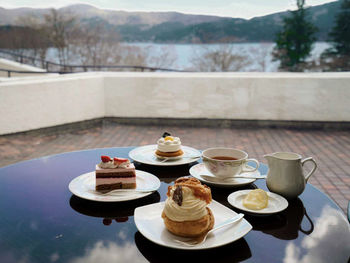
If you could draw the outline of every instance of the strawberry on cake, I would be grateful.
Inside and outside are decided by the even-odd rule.
[[[136,188],[136,174],[134,164],[130,163],[130,160],[125,158],[117,158],[115,156],[112,160],[109,156],[101,156],[101,162],[96,165],[96,172],[95,170],[96,178],[96,191],[108,191],[116,189],[131,189]]]
[[[168,157],[178,157],[183,155],[183,152],[181,148],[181,140],[177,137],[172,136],[169,133],[165,132],[162,136],[162,137],[158,139],[157,144],[157,149],[155,153],[157,157],[161,158]]]

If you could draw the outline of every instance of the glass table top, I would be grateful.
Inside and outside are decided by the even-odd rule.
[[[156,167],[136,163],[136,168],[156,175],[161,181],[160,189],[147,197],[130,201],[114,203],[104,203],[85,200],[71,194],[67,187],[70,181],[80,175],[94,170],[101,155],[128,157],[129,152],[133,147],[115,148],[97,149],[60,154],[23,162],[0,168],[0,262],[169,262],[177,262],[189,259],[205,262],[347,262],[350,254],[350,236],[349,223],[340,208],[327,196],[309,183],[303,194],[291,202],[286,210],[270,216],[245,215],[245,219],[253,226],[252,230],[242,238],[225,246],[206,250],[192,251],[177,250],[160,246],[146,239],[137,229],[133,218],[134,208],[166,200],[167,187],[173,183],[177,177],[189,175],[189,168],[196,163],[172,167]],[[238,188],[223,188],[211,187],[213,199],[237,212],[241,212],[230,205],[227,201],[227,195],[238,190],[260,188],[267,190],[265,180],[259,179],[252,184]],[[261,174],[265,174],[267,170],[266,164],[259,168]]]

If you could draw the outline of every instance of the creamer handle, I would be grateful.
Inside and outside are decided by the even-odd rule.
[[[256,165],[256,167],[252,169],[243,169],[247,167],[246,166],[245,164],[242,168],[242,172],[244,173],[245,172],[253,172],[257,170],[258,170],[259,166],[259,161],[255,159],[246,159],[246,164],[251,161],[252,163],[253,161]]]
[[[317,167],[317,165],[313,158],[311,157],[307,157],[309,158],[306,158],[302,160],[301,159],[301,164],[303,167],[305,163],[309,161],[311,161],[314,165],[313,169],[308,173],[309,174],[305,176],[305,179],[307,182],[310,177],[315,171]]]

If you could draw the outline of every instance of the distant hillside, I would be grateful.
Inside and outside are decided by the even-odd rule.
[[[340,7],[340,2],[339,1],[317,6],[310,7],[307,9],[308,11],[310,21],[318,28],[317,36],[318,40],[322,40],[323,41],[327,39],[328,34],[333,26],[335,17]],[[282,23],[283,18],[288,15],[289,12],[283,12],[261,17],[254,18],[248,21],[252,24],[251,25],[255,24],[257,28],[265,28],[269,32],[273,31],[280,30]],[[265,34],[265,31],[260,32]]]
[[[130,12],[107,10],[103,10],[87,5],[72,5],[59,10],[73,14],[80,18],[81,22],[88,25],[99,23],[104,23],[111,33],[119,34],[123,41],[132,42],[187,43],[208,43],[228,41],[233,42],[257,42],[264,41],[269,42],[274,41],[276,33],[281,30],[283,18],[290,12],[282,12],[260,17],[253,18],[249,20],[236,18],[226,18],[215,16],[193,15],[183,14],[175,12]],[[334,2],[308,8],[309,18],[319,30],[316,36],[319,41],[326,41],[329,33],[333,25],[335,16],[339,9],[340,1]],[[33,9],[29,8],[11,9],[6,9],[0,8],[0,25],[9,24],[15,24],[17,18],[21,16],[30,14],[38,16],[49,13],[49,9]]]
[[[174,23],[168,22],[153,26],[145,29],[145,25],[122,25],[117,27],[116,31],[122,36],[125,41],[142,41],[165,42],[202,42],[207,43],[224,41],[247,42],[274,41],[276,33],[281,30],[284,17],[288,16],[288,11],[274,14],[261,17],[257,17],[249,20],[232,18],[233,19],[221,19],[217,21],[201,23],[187,26],[180,23]],[[333,2],[328,4],[308,8],[309,18],[319,30],[316,35],[318,41],[327,41],[328,34],[333,26],[335,17],[341,3],[337,2]]]
[[[132,12],[109,10],[100,9],[86,4],[77,4],[61,8],[59,10],[65,13],[69,13],[77,16],[83,19],[87,19],[97,17],[113,25],[123,25],[127,24],[131,25],[138,24],[145,24],[151,26],[167,22],[179,22],[185,25],[196,24],[206,22],[212,22],[223,18],[222,17],[205,15],[198,15],[184,14],[176,12]],[[19,8],[13,9],[5,9],[0,7],[0,25],[15,24],[17,18],[21,16],[30,15],[41,16],[50,12],[50,9]]]

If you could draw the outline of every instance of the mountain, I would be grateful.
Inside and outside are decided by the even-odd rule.
[[[118,34],[123,41],[131,42],[190,43],[209,43],[230,41],[231,42],[257,42],[264,41],[269,42],[274,41],[276,33],[282,28],[283,18],[288,16],[289,12],[281,12],[260,17],[256,17],[248,20],[244,19],[201,15],[191,15],[174,12],[130,12],[99,9],[90,5],[80,4],[61,8],[60,11],[79,17],[81,22],[86,25],[92,25],[98,23],[104,24],[111,32],[111,34]],[[309,7],[308,12],[309,18],[314,25],[319,29],[316,35],[318,41],[326,41],[329,33],[334,23],[334,19],[340,7],[340,1],[317,6]],[[11,24],[15,24],[16,17],[32,14],[39,17],[49,13],[51,9],[33,9],[29,8],[9,9],[0,8],[0,25]]]
[[[229,19],[225,18],[218,19],[217,21],[186,25],[179,23],[167,22],[153,26],[145,29],[145,25],[121,25],[116,28],[116,32],[120,34],[125,41],[141,41],[194,43],[192,42],[208,43],[223,42],[227,41],[234,42],[273,42],[277,32],[282,29],[283,22],[283,18],[289,15],[289,12],[281,12],[270,15],[253,18],[249,20],[234,18]],[[328,41],[328,34],[332,28],[334,23],[334,19],[340,7],[339,1],[308,8],[308,17],[313,24],[318,28],[316,35],[318,41]]]
[[[216,21],[223,18],[222,17],[205,15],[198,15],[184,14],[176,12],[131,12],[101,9],[85,4],[76,4],[61,8],[58,10],[84,19],[98,17],[113,25],[123,25],[127,24],[131,25],[138,24],[144,24],[152,26],[166,22],[179,22],[185,25]],[[13,9],[5,9],[0,7],[0,25],[11,25],[15,23],[17,18],[21,16],[30,15],[41,16],[49,13],[50,9],[19,8]]]
[[[327,40],[328,34],[333,26],[335,20],[336,15],[340,8],[340,1],[335,1],[337,2],[333,2],[317,6],[307,8],[308,12],[308,17],[313,24],[318,28],[318,32],[316,34],[317,39],[323,41]],[[260,28],[265,28],[264,32],[266,30],[275,32],[281,28],[283,22],[283,18],[287,16],[289,12],[282,12],[260,17],[254,18],[248,21]]]

